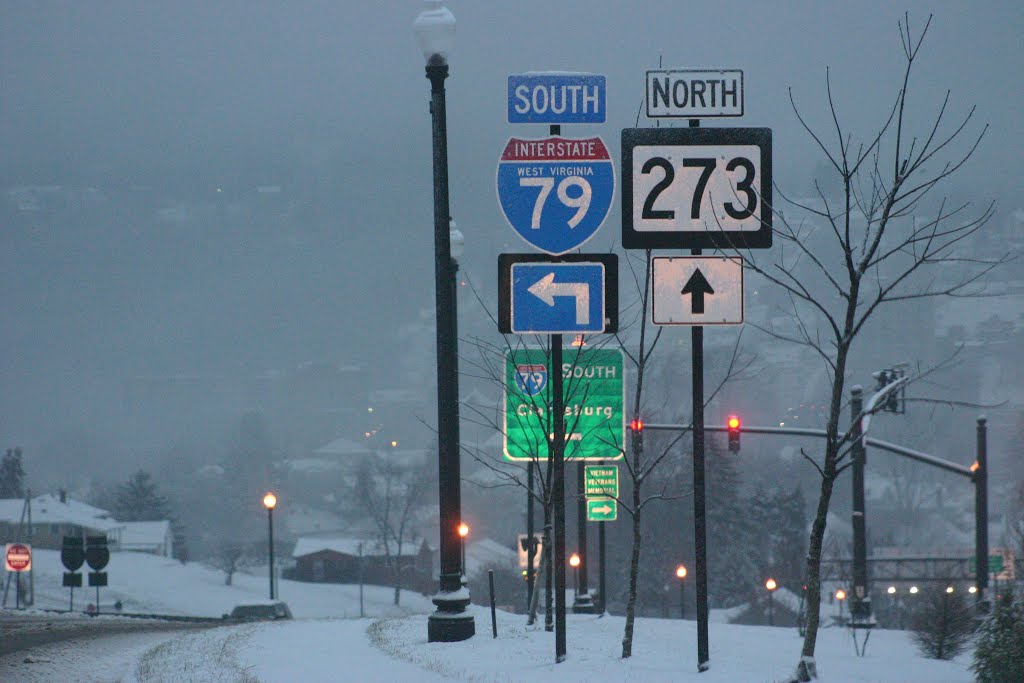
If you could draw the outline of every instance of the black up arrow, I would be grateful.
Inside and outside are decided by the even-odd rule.
[[[704,298],[706,294],[714,294],[714,291],[699,268],[693,273],[681,291],[681,295],[691,294],[691,312],[695,314],[704,314]]]

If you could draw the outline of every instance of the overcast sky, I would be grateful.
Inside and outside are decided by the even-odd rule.
[[[114,375],[205,370],[240,356],[265,369],[313,359],[381,363],[373,344],[432,302],[432,273],[429,87],[410,27],[422,4],[410,1],[273,2],[176,0],[172,2],[5,2],[0,10],[0,185],[121,182],[209,189],[223,183],[290,185],[326,172],[341,183],[332,215],[318,220],[337,229],[330,238],[291,258],[276,243],[254,244],[239,236],[204,236],[198,248],[141,235],[135,251],[119,253],[114,263],[80,258],[59,233],[42,242],[0,230],[3,341],[0,371],[7,415],[69,410],[90,400],[81,390],[58,409],[46,398],[62,392],[68,373],[95,370]],[[452,211],[467,238],[466,270],[492,291],[497,252],[528,250],[502,219],[494,191],[495,166],[508,135],[541,136],[544,126],[510,126],[505,120],[506,75],[533,70],[588,71],[608,76],[608,124],[563,128],[566,135],[602,135],[618,161],[620,128],[633,126],[644,94],[644,70],[656,66],[738,68],[745,71],[746,116],[723,125],[773,127],[776,182],[803,193],[819,157],[791,113],[788,87],[813,123],[825,125],[824,73],[830,66],[840,117],[854,135],[868,136],[883,122],[900,85],[902,62],[897,23],[905,6],[915,32],[935,14],[911,87],[913,109],[931,115],[951,89],[950,122],[977,105],[976,120],[992,129],[954,191],[982,200],[996,198],[1003,213],[1018,206],[1024,139],[1021,125],[1024,2],[885,2],[624,2],[607,0],[476,2],[449,2],[458,22],[448,87]],[[610,220],[594,242],[599,249],[618,243],[618,222]],[[0,436],[30,440],[36,436],[11,423],[0,426]],[[111,266],[121,274],[101,288],[91,286]],[[301,232],[303,226],[289,223],[280,233]],[[129,302],[127,291],[153,292]],[[921,131],[925,118],[911,117]]]

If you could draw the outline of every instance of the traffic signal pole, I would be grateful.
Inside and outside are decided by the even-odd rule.
[[[989,611],[987,592],[989,580],[988,561],[988,516],[987,493],[987,419],[982,416],[977,419],[976,468],[973,474],[975,486],[976,548],[976,605],[979,612],[984,613]]]
[[[860,418],[863,408],[863,399],[862,388],[858,385],[851,387],[852,439],[851,453],[853,490],[852,501],[853,561],[853,580],[854,590],[850,605],[851,623],[852,627],[870,628],[873,624],[870,594],[868,585],[867,566],[865,503],[864,481],[866,460],[866,449],[863,437]]]

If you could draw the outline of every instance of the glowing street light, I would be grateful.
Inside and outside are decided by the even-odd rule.
[[[685,579],[687,575],[687,568],[681,564],[676,567],[675,574],[679,580],[680,586],[680,618],[685,620]]]
[[[267,510],[268,518],[268,554],[269,576],[269,596],[272,601],[275,597],[274,582],[274,565],[273,542],[273,510],[277,503],[277,496],[272,492],[267,492],[263,498],[263,504]]]
[[[569,565],[574,569],[575,583],[575,592],[578,597],[579,591],[579,568],[581,564],[581,557],[575,552],[569,557]]]
[[[913,595],[916,595],[919,591],[918,587],[916,586],[911,586],[909,589],[909,593]]]
[[[954,593],[954,587],[951,585],[946,587],[945,591],[948,595]]]
[[[765,581],[765,587],[768,591],[769,599],[769,625],[774,627],[773,602],[774,602],[773,598],[774,592],[777,588],[777,582],[771,577]]]
[[[466,575],[466,540],[470,532],[470,528],[468,524],[464,522],[460,522],[457,528],[457,533],[460,539],[461,553],[461,568],[462,580],[465,581]]]

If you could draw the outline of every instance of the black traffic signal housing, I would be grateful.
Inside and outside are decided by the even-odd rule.
[[[728,443],[728,450],[735,453],[740,451],[740,434],[741,422],[737,415],[729,415],[727,421]]]
[[[631,419],[629,427],[633,434],[633,438],[638,440],[639,447],[642,449],[643,445],[643,436],[644,424],[642,419],[638,417]]]

